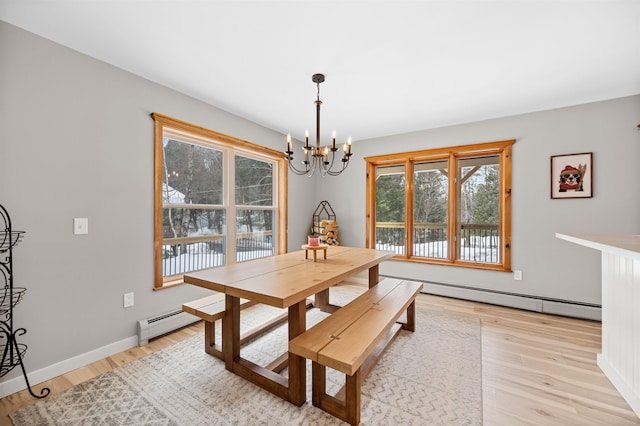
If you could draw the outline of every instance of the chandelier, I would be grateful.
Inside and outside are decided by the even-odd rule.
[[[311,79],[317,86],[317,98],[315,102],[316,108],[316,137],[315,146],[309,145],[309,131],[305,131],[305,145],[303,146],[304,160],[301,162],[303,166],[300,170],[294,166],[291,135],[287,134],[287,144],[286,159],[289,165],[289,169],[298,175],[307,175],[311,178],[317,170],[323,176],[327,175],[336,176],[343,172],[348,166],[351,155],[351,137],[349,137],[347,142],[343,144],[342,158],[336,162],[336,152],[340,149],[336,147],[336,134],[333,130],[331,145],[323,146],[320,145],[320,108],[322,103],[319,97],[319,86],[325,79],[324,74],[314,74]],[[334,163],[336,167],[334,170]]]

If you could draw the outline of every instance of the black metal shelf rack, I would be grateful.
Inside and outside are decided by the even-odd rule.
[[[18,343],[16,337],[26,333],[26,328],[14,328],[13,317],[13,311],[15,307],[22,299],[26,292],[26,288],[14,287],[12,256],[13,249],[24,237],[24,231],[16,231],[12,230],[10,217],[6,209],[0,204],[0,274],[4,280],[4,286],[0,291],[0,350],[2,354],[2,361],[0,365],[0,377],[4,376],[20,364],[30,394],[36,398],[45,398],[50,392],[50,388],[43,388],[39,396],[34,393],[29,382],[23,360],[25,354],[27,350],[27,345]]]
[[[313,214],[313,222],[311,232],[312,235],[320,235],[322,231],[321,223],[323,219],[332,220],[336,220],[336,216],[334,211],[330,205],[328,201],[325,200],[320,202]]]

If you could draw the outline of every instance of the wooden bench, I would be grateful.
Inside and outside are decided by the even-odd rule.
[[[201,318],[205,323],[204,340],[205,352],[218,358],[223,359],[222,346],[215,343],[215,322],[223,318],[225,311],[225,295],[222,293],[214,293],[216,294],[182,304],[183,311]],[[287,313],[286,311],[267,322],[241,335],[240,343],[242,344],[269,329],[287,321]],[[257,302],[241,299],[240,303],[241,309],[245,309],[249,307],[257,304]],[[309,300],[307,307],[312,305]]]
[[[299,336],[289,341],[289,351],[312,361],[312,404],[352,425],[357,425],[360,421],[360,392],[361,384],[383,354],[400,329],[415,331],[415,298],[422,288],[422,283],[396,279],[386,278],[351,302]],[[326,393],[326,367],[345,373],[346,379],[345,385],[334,397]],[[406,323],[395,323],[405,311],[406,315]]]

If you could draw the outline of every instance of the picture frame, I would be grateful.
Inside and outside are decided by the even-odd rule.
[[[579,198],[589,198],[593,197],[593,152],[587,152],[585,153],[558,155],[551,156],[550,178],[551,198],[556,199]]]

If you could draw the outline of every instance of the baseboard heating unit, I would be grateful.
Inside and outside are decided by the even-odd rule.
[[[158,315],[152,318],[145,319],[138,321],[138,330],[139,346],[146,345],[150,339],[157,337],[196,322],[200,320],[200,318],[182,311],[183,310],[178,310]]]
[[[572,301],[553,299],[474,288],[450,284],[430,282],[424,281],[422,293],[430,294],[461,299],[521,309],[550,314],[600,321],[602,320],[601,309],[601,305],[589,304]]]

